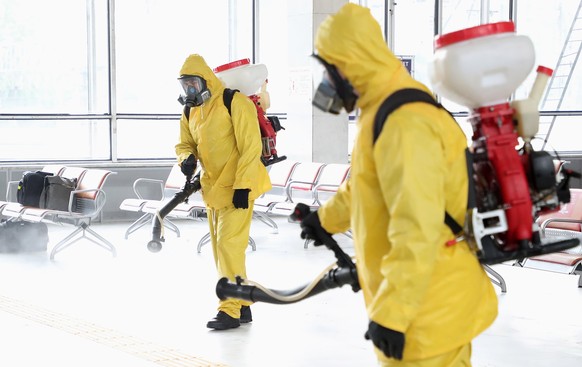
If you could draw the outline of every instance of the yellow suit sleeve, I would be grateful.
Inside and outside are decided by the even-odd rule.
[[[337,193],[333,196],[318,209],[318,215],[323,228],[330,233],[340,233],[345,232],[350,229],[350,184],[348,179],[339,187]]]
[[[177,161],[180,163],[186,159],[192,154],[196,155],[197,151],[197,147],[190,130],[189,122],[186,118],[184,114],[181,114],[180,125],[179,142],[175,146],[175,152],[177,157]]]

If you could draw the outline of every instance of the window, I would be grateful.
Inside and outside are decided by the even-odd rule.
[[[308,3],[247,0],[137,0],[133,1],[85,0],[25,1],[7,0],[0,3],[0,158],[2,162],[65,160],[116,161],[142,159],[173,159],[182,107],[177,101],[180,89],[177,77],[183,62],[189,54],[198,53],[213,67],[244,58],[267,65],[271,105],[268,112],[284,118],[299,98],[312,99],[312,80],[307,67],[312,49],[313,27],[297,20],[294,12],[314,7]],[[536,75],[535,66],[541,65],[554,69],[554,76],[549,82],[540,102],[541,124],[534,146],[569,153],[582,151],[575,140],[582,111],[578,102],[582,93],[582,69],[579,65],[581,31],[580,26],[582,1],[566,0],[545,3],[543,7],[511,6],[516,0],[462,1],[445,0],[438,2],[442,7],[442,32],[446,33],[484,23],[515,19],[518,33],[530,37],[535,47],[536,59],[534,68],[513,95],[514,100],[528,97]],[[428,64],[432,61],[435,24],[435,3],[422,0],[393,2],[393,53],[407,57],[415,78],[430,87]],[[375,0],[350,0],[369,8],[384,31],[391,1]],[[467,108],[445,99],[442,104],[462,119],[467,115]],[[305,126],[284,122],[286,137],[305,134]],[[295,142],[280,137],[282,151]],[[462,126],[469,136],[471,127],[463,121]],[[351,123],[349,145],[355,130]],[[488,3],[486,11],[480,7]]]
[[[115,1],[115,9],[108,9],[108,0],[59,0],[48,2],[41,0],[22,2],[13,0],[0,3],[0,143],[0,161],[157,159],[174,157],[173,148],[178,138],[178,124],[181,107],[177,101],[180,91],[177,79],[180,67],[190,53],[200,53],[212,67],[252,55],[252,13],[251,0],[192,1],[180,0],[169,2],[161,0],[147,0],[136,2]],[[109,14],[115,18],[115,31],[109,29]],[[109,35],[111,31],[114,54],[109,55]],[[115,62],[112,70],[109,61]],[[110,71],[113,79],[110,84]]]
[[[252,57],[252,12],[251,1],[205,1],[177,0],[169,2],[164,0],[149,0],[138,6],[133,2],[117,1],[115,14],[116,32],[116,50],[117,122],[117,159],[154,158],[174,158],[174,146],[179,140],[179,116],[183,108],[177,101],[181,89],[177,80],[184,60],[191,54],[200,54],[211,68],[239,59]],[[163,115],[158,119],[134,119],[131,114]]]
[[[27,2],[16,1],[3,1],[0,5],[0,93],[0,114],[70,114],[105,113],[108,109],[108,87],[106,32],[106,1],[93,1],[90,9],[86,9],[86,2],[74,0],[58,0],[54,1],[32,0]]]

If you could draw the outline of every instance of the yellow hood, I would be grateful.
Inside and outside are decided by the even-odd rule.
[[[411,77],[402,63],[386,46],[380,26],[371,14],[369,9],[350,3],[342,7],[337,13],[326,18],[317,31],[315,45],[319,56],[329,63],[335,66],[342,72],[359,94],[358,107],[365,107],[381,98],[384,98],[396,90],[408,87],[414,87],[424,89]]]
[[[180,138],[175,147],[176,155],[179,163],[193,153],[201,163],[204,173],[201,179],[203,199],[209,208],[219,209],[231,206],[234,190],[239,189],[250,189],[249,200],[254,200],[271,188],[268,172],[260,160],[262,149],[261,136],[256,109],[251,99],[241,93],[237,93],[233,96],[230,114],[223,102],[223,94],[225,87],[200,55],[192,54],[186,59],[180,71],[180,75],[195,75],[204,78],[212,97],[200,106],[191,108],[188,120],[183,113],[180,120]]]
[[[224,85],[222,83],[207,64],[203,57],[197,54],[192,54],[187,57],[180,71],[180,76],[185,75],[193,75],[202,77],[206,80],[207,86],[211,93],[212,97],[218,95],[220,91],[224,89]]]
[[[413,88],[429,91],[427,87],[412,78],[399,59],[394,56],[384,42],[379,25],[368,9],[354,4],[345,4],[339,12],[324,21],[316,35],[316,46],[320,56],[333,65],[350,81],[359,94],[358,128],[351,157],[350,179],[317,211],[322,225],[329,233],[340,233],[352,228],[359,280],[369,318],[387,328],[405,333],[404,361],[413,361],[443,354],[468,343],[491,324],[497,315],[497,299],[490,280],[465,241],[449,247],[444,244],[454,236],[444,222],[445,210],[461,223],[466,212],[468,179],[465,155],[468,139],[447,111],[426,103],[412,102],[397,109],[386,120],[380,135],[374,142],[375,116],[381,103],[387,96],[400,89]],[[387,364],[381,351],[376,350],[383,364]]]

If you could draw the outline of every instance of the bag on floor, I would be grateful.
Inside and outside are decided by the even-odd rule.
[[[24,206],[39,207],[40,197],[44,187],[44,181],[45,177],[54,175],[52,173],[40,171],[26,171],[19,182],[17,192],[17,202]]]
[[[75,178],[71,179],[60,176],[47,176],[44,180],[44,187],[40,197],[39,207],[45,209],[68,211],[69,209],[69,201],[71,197],[71,193],[76,189],[77,183],[77,179]]]
[[[7,221],[0,223],[0,253],[18,253],[31,252],[46,251],[49,240],[48,233],[48,226],[44,223],[35,223],[19,221]]]

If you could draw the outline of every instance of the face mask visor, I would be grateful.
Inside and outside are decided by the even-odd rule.
[[[346,79],[342,78],[335,66],[328,63],[319,56],[314,54],[313,56],[326,68],[321,82],[317,89],[313,98],[312,104],[323,111],[335,114],[339,114],[342,107],[349,113],[353,111],[358,97],[350,83]]]
[[[204,102],[210,98],[210,91],[207,89],[206,80],[199,76],[185,75],[178,78],[178,80],[183,88],[184,94],[178,99],[184,101],[185,104],[190,104],[193,106],[201,106]]]
[[[324,112],[335,114],[339,114],[344,106],[343,101],[330,81],[324,76],[315,93],[313,97],[312,104]]]

